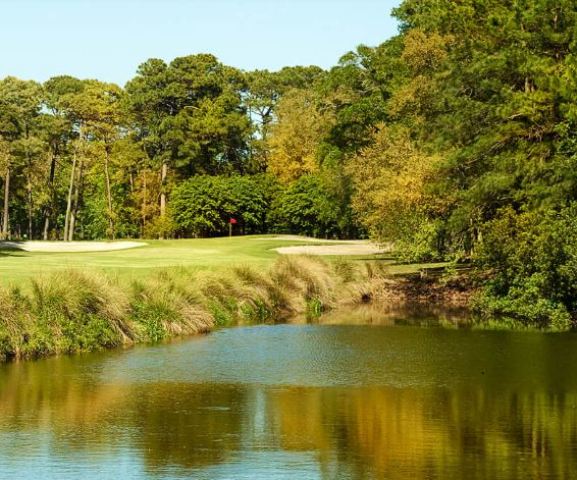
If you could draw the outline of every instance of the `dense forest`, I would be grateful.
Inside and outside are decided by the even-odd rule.
[[[239,233],[291,232],[326,237],[366,237],[394,243],[405,261],[445,259],[473,262],[485,289],[476,301],[481,311],[565,326],[577,317],[577,3],[573,0],[405,0],[393,13],[400,25],[398,35],[375,47],[359,46],[328,71],[313,66],[247,72],[225,65],[209,54],[180,57],[169,63],[154,58],[144,62],[124,88],[104,82],[60,76],[41,84],[9,77],[0,81],[0,164],[3,199],[1,237],[63,240],[136,237],[159,238],[226,234],[231,217]]]

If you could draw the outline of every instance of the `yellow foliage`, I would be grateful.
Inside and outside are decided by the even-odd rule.
[[[392,129],[381,125],[376,134],[372,143],[351,160],[348,167],[357,187],[357,192],[353,199],[353,206],[365,226],[383,240],[395,240],[406,218],[418,213],[434,204],[433,199],[426,192],[427,183],[433,176],[439,163],[440,157],[426,154],[416,147],[406,129]]]
[[[447,59],[447,47],[452,43],[453,39],[451,36],[444,36],[434,33],[426,33],[419,29],[412,29],[406,35],[404,39],[404,49],[402,55],[403,60],[413,71],[420,72],[435,70],[441,66]]]
[[[443,81],[443,74],[432,76],[431,72],[438,71],[448,59],[447,49],[453,41],[452,36],[443,36],[436,34],[426,34],[419,29],[409,31],[404,40],[404,49],[402,55],[402,60],[413,72],[412,78],[397,88],[389,102],[389,114],[393,116],[402,117],[412,116],[414,122],[419,122],[419,115],[429,113],[434,110],[439,95],[439,91]]]
[[[278,107],[277,120],[273,125],[267,143],[271,153],[268,166],[270,172],[277,176],[281,182],[288,183],[307,173],[314,173],[319,169],[316,157],[317,148],[323,137],[328,131],[333,121],[331,115],[321,112],[317,109],[312,93],[304,90],[293,90],[285,95],[279,103]]]
[[[391,116],[399,118],[404,117],[413,117],[413,122],[416,126],[420,126],[421,121],[419,115],[425,114],[433,110],[438,93],[438,86],[435,80],[430,77],[419,75],[412,79],[404,85],[398,88],[388,102],[389,112]]]

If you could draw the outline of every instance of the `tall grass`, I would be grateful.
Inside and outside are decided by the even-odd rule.
[[[316,316],[334,304],[338,285],[342,281],[331,266],[322,260],[309,257],[282,256],[269,270],[263,272],[247,266],[232,267],[227,273],[201,272],[188,269],[163,270],[132,283],[125,283],[101,273],[72,271],[56,273],[33,280],[29,288],[19,289],[0,288],[0,360],[31,358],[56,354],[89,351],[147,342],[156,342],[176,336],[206,332],[218,326],[259,322],[274,323],[295,315]]]

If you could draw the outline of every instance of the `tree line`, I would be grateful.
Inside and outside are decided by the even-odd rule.
[[[348,210],[348,202],[330,182],[330,177],[303,180],[300,188],[292,183],[316,169],[314,137],[301,144],[301,137],[315,132],[298,132],[305,127],[302,108],[314,109],[306,97],[313,85],[328,73],[317,67],[290,67],[277,72],[262,71],[246,72],[221,64],[213,55],[201,54],[173,59],[169,64],[155,58],[144,62],[124,88],[96,80],[82,80],[68,76],[57,76],[42,84],[10,77],[0,80],[0,163],[3,204],[1,216],[1,238],[70,240],[77,239],[221,235],[226,230],[223,223],[235,217],[243,231],[257,233],[286,229],[318,236],[353,235],[358,232],[350,218],[335,222],[334,208]],[[293,206],[287,211],[283,198]],[[287,122],[278,120],[286,114]]]
[[[375,238],[393,240],[409,261],[440,258],[472,262],[481,291],[474,300],[476,309],[484,315],[507,317],[514,321],[564,329],[577,323],[577,56],[577,2],[570,0],[405,0],[394,12],[400,23],[400,34],[374,49],[359,49],[351,57],[351,70],[360,76],[368,94],[357,105],[365,105],[364,112],[378,112],[379,118],[374,117],[366,143],[354,152],[347,164],[355,186],[352,202],[361,222]],[[369,101],[374,91],[377,102]]]
[[[329,237],[370,236],[379,241],[393,241],[405,260],[450,259],[475,263],[484,289],[478,300],[480,310],[545,324],[552,320],[562,326],[577,318],[577,141],[577,77],[576,42],[577,4],[571,0],[405,0],[393,12],[400,24],[399,34],[375,47],[361,46],[343,56],[334,68],[288,67],[278,72],[261,71],[245,72],[222,64],[212,55],[194,55],[165,62],[155,59],[145,61],[124,88],[95,80],[55,77],[42,85],[9,77],[0,82],[0,166],[3,192],[2,237],[73,239],[218,235],[226,232],[226,223],[233,216],[246,233],[282,231]]]

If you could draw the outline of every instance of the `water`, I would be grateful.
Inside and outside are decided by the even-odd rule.
[[[318,479],[577,478],[577,335],[470,331],[412,327],[288,325],[231,329],[177,343],[118,352],[19,363],[0,367],[0,478],[78,479],[183,478],[214,479]]]

